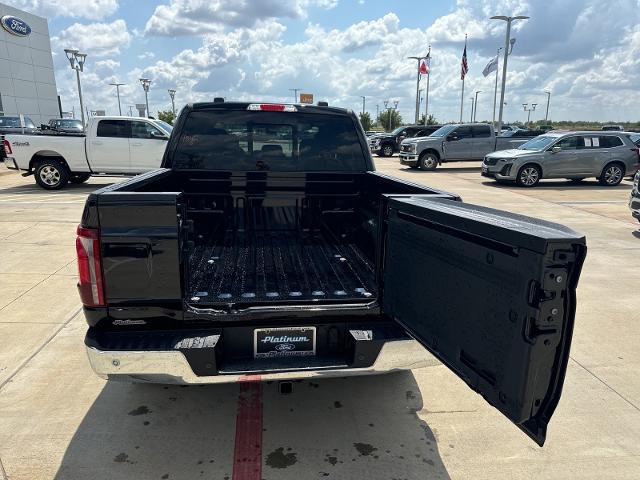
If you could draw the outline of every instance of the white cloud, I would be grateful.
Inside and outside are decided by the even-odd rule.
[[[144,99],[138,80],[142,75],[154,79],[149,99],[153,110],[170,108],[166,88],[177,88],[176,105],[221,96],[235,100],[291,101],[290,87],[300,88],[331,104],[361,109],[360,95],[366,95],[367,109],[374,114],[386,99],[397,99],[404,121],[412,121],[414,113],[416,63],[405,57],[425,53],[428,44],[434,46],[430,84],[430,111],[441,121],[454,121],[460,117],[460,63],[465,33],[469,33],[468,52],[470,70],[465,83],[464,118],[469,119],[469,98],[479,89],[478,119],[491,120],[495,76],[482,77],[482,68],[504,42],[505,23],[488,19],[495,14],[528,14],[532,19],[514,23],[513,34],[517,39],[510,63],[506,94],[505,120],[511,121],[527,119],[521,103],[539,103],[533,119],[544,117],[545,89],[552,90],[550,114],[552,119],[636,120],[640,106],[637,88],[640,68],[640,13],[634,0],[613,0],[607,8],[620,14],[603,16],[601,5],[594,0],[549,0],[543,3],[526,0],[459,0],[447,14],[420,28],[406,28],[394,12],[339,28],[324,27],[313,17],[314,8],[330,8],[333,2],[299,0],[262,5],[263,13],[246,10],[254,3],[213,1],[211,6],[188,0],[176,0],[165,6],[172,14],[159,24],[158,7],[147,24],[147,35],[152,24],[155,34],[179,35],[181,31],[198,35],[197,44],[170,57],[153,48],[147,39],[132,39],[145,46],[134,53],[153,51],[157,56],[149,67],[120,72],[112,64],[96,62],[82,81],[93,107],[117,111],[114,93],[103,87],[106,81],[119,73],[118,80],[129,84],[121,89],[122,102],[139,103]],[[133,40],[118,33],[106,36],[115,42],[92,41],[90,59],[96,44],[101,52],[115,52]],[[61,93],[64,98],[76,99],[72,73],[65,63]],[[303,35],[292,39],[285,34],[284,20],[304,22]],[[186,12],[185,7],[197,5],[204,10]],[[61,33],[55,38],[58,46],[71,46],[60,41]],[[247,11],[246,18],[233,17]],[[221,6],[230,7],[223,16]]]
[[[168,36],[187,35],[196,35],[221,32],[224,26],[245,27],[253,26],[257,21],[283,17],[290,18],[302,18],[305,13],[304,8],[305,2],[301,0],[263,0],[259,2],[255,2],[248,0],[171,0],[170,5],[161,5],[156,8],[152,16],[147,22],[144,32],[150,35],[164,35]]]
[[[118,0],[4,0],[7,4],[26,11],[49,18],[60,17],[86,18],[92,20],[100,20],[114,14],[118,9]]]
[[[150,59],[155,58],[155,53],[150,51],[146,51],[141,54],[138,55],[138,58],[141,59]]]
[[[75,23],[62,31],[51,39],[55,50],[67,48],[76,48],[90,53],[91,56],[99,57],[116,55],[120,54],[121,48],[129,46],[132,37],[128,30],[124,20],[119,19],[109,23],[99,23],[85,24]]]

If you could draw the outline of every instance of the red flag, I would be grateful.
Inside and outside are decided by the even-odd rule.
[[[425,58],[421,60],[419,68],[419,73],[422,74],[428,74],[429,72],[429,66],[426,58]]]

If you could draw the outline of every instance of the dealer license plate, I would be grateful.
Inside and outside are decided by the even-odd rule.
[[[254,354],[255,358],[267,358],[297,356],[313,356],[316,352],[316,327],[280,327],[276,328],[254,329]]]

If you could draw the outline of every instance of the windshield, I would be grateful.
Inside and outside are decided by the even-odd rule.
[[[542,135],[534,138],[528,141],[522,145],[517,148],[524,150],[538,151],[542,151],[558,139],[560,137],[552,136],[546,136]]]
[[[397,135],[405,129],[405,127],[401,126],[399,127],[398,127],[391,132],[392,135]]]
[[[170,135],[173,129],[173,126],[166,122],[161,120],[156,120],[156,125],[166,133]]]
[[[20,121],[20,117],[6,117],[0,116],[0,127],[11,128],[21,128]],[[25,128],[36,129],[35,125],[29,117],[24,117]]]
[[[430,135],[429,136],[439,137],[443,137],[447,135],[457,128],[459,126],[457,125],[448,125],[441,127]]]
[[[60,120],[58,125],[62,128],[70,128],[82,130],[82,124],[80,120]]]
[[[300,114],[285,112],[209,111],[191,111],[181,130],[173,161],[174,169],[199,169],[233,171],[254,171],[258,170],[285,171],[363,171],[366,167],[365,154],[358,138],[356,126],[351,117],[322,114]]]
[[[638,134],[633,134],[629,136],[630,140],[635,144],[639,146],[640,146],[640,133]]]

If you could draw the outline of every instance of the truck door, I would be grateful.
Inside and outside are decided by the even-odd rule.
[[[97,126],[93,127],[96,131],[90,131],[87,137],[87,158],[92,171],[100,173],[127,173],[131,172],[130,165],[129,140],[130,128],[130,122],[125,120],[106,119],[97,121]]]
[[[445,156],[446,160],[465,160],[473,158],[473,144],[474,140],[470,126],[462,126],[457,128],[446,137],[444,145]]]
[[[469,159],[483,159],[486,154],[494,151],[496,144],[496,137],[492,133],[490,125],[474,125],[471,127],[473,136],[473,156]]]
[[[429,199],[417,197],[390,198],[385,219],[386,231],[382,272],[382,306],[384,312],[400,324],[426,348],[478,393],[540,445],[544,443],[547,425],[558,403],[567,366],[575,312],[575,289],[586,252],[585,237],[563,226],[510,213],[445,199]]]
[[[139,173],[159,168],[167,144],[168,136],[159,129],[149,122],[142,120],[131,121],[131,137],[129,141],[131,156],[131,168],[133,172]]]

